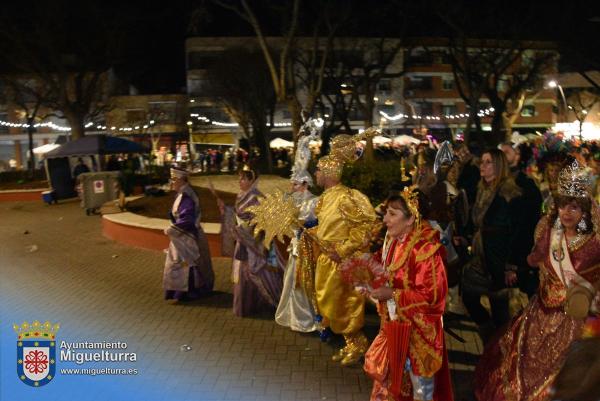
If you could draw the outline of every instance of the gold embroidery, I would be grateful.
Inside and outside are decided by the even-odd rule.
[[[420,233],[413,233],[411,238],[408,244],[403,248],[403,252],[398,261],[393,263],[388,266],[388,271],[392,272],[397,270],[404,265],[419,238]],[[401,247],[401,244],[396,245]]]
[[[425,306],[426,306],[430,305],[426,302],[422,302],[416,303],[401,307],[400,306],[399,302],[400,294],[398,294],[398,298],[396,298],[396,304],[398,305],[397,310],[403,312],[413,308]]]
[[[589,273],[595,270],[600,268],[600,264],[597,264],[585,269],[578,273],[580,275],[588,274]]]
[[[414,362],[420,375],[427,377],[431,377],[440,369],[442,362],[442,357],[441,353],[435,350],[422,336],[416,329],[413,329],[411,335],[409,350],[409,355],[412,357],[410,361]]]
[[[548,220],[549,220],[548,216],[543,216],[540,220],[535,229],[534,236],[536,244],[539,240],[540,240],[542,236],[546,231],[548,227]]]
[[[431,249],[428,251],[424,253],[420,254],[418,254],[416,258],[416,262],[420,262],[429,258],[433,256],[438,250],[441,246],[441,244],[440,243],[437,243],[433,244],[429,244],[427,245],[431,245]]]

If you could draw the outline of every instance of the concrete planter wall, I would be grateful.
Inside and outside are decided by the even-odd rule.
[[[127,212],[121,213],[102,215],[102,232],[105,237],[125,245],[146,249],[162,251],[168,247],[169,241],[168,237],[164,234],[163,230],[169,226],[169,221],[165,219],[150,218]],[[214,223],[201,223],[207,237],[210,249],[211,256],[216,257],[221,256],[221,247],[220,224]]]

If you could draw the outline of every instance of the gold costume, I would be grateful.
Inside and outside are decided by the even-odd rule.
[[[319,241],[337,253],[343,259],[360,254],[367,249],[370,231],[376,219],[375,212],[367,197],[358,191],[339,184],[326,190],[321,196],[317,204],[315,211],[319,222],[316,228],[316,235]],[[364,296],[355,291],[353,287],[343,281],[341,276],[337,269],[337,263],[331,260],[326,253],[322,253],[318,256],[315,278],[315,286],[317,302],[320,314],[324,317],[324,325],[330,327],[333,332],[344,335],[348,347],[356,349],[362,353],[368,345],[364,336],[360,331],[364,323]],[[346,348],[345,354],[353,350]]]

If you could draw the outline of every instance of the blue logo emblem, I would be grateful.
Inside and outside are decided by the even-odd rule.
[[[20,380],[24,383],[33,387],[39,387],[47,384],[54,379],[56,370],[56,334],[60,327],[59,323],[53,325],[49,322],[42,324],[38,321],[34,321],[31,325],[25,321],[21,326],[14,324],[13,328],[17,334],[17,373]]]

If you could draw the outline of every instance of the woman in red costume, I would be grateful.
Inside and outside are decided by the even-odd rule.
[[[589,181],[586,172],[575,162],[560,172],[557,195],[549,215],[542,218],[536,227],[534,248],[528,258],[528,264],[540,268],[540,286],[538,292],[519,316],[515,318],[502,336],[487,347],[476,369],[475,388],[476,398],[481,401],[545,401],[550,399],[551,386],[565,360],[570,345],[581,337],[586,319],[598,316],[598,289],[600,285],[600,219],[597,206],[589,193]]]
[[[378,300],[378,309],[381,319],[381,329],[366,356],[365,369],[374,380],[371,401],[395,400],[407,401],[418,400],[453,401],[442,322],[447,291],[447,282],[443,259],[443,247],[439,240],[439,233],[421,218],[419,203],[424,206],[426,202],[419,202],[419,193],[406,187],[400,196],[391,196],[386,203],[386,213],[384,219],[387,231],[382,254],[382,261],[388,273],[388,284],[372,290],[371,296]]]

